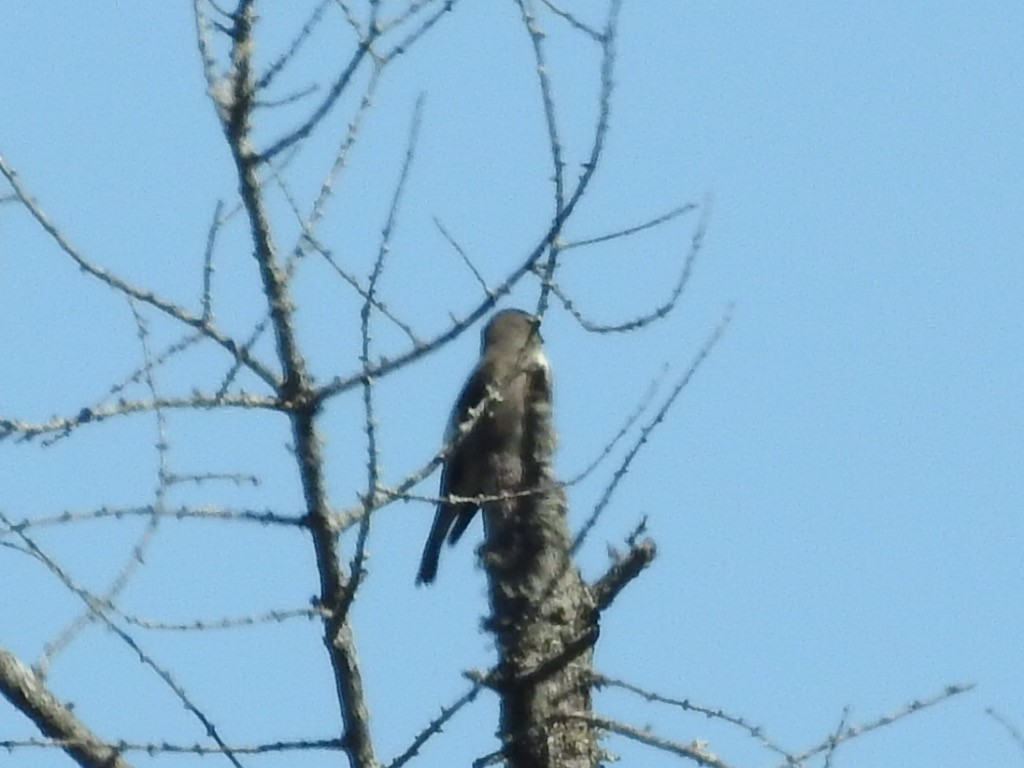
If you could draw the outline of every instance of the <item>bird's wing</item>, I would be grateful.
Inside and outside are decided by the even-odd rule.
[[[449,423],[448,441],[456,443],[442,473],[441,497],[450,495],[475,496],[481,492],[481,478],[474,476],[480,469],[476,454],[479,450],[479,437],[472,432],[459,438],[459,426],[469,412],[479,406],[487,395],[487,382],[493,377],[485,359],[474,371],[467,380],[458,398]],[[475,515],[480,504],[469,502],[462,502],[457,504],[440,504],[451,509],[451,530],[448,536],[448,544],[453,544],[460,538]],[[479,418],[474,427],[475,432],[480,424]]]
[[[417,583],[431,583],[435,577],[442,545],[447,535],[450,543],[454,543],[463,533],[476,512],[478,505],[470,502],[452,503],[443,500],[450,495],[477,495],[478,491],[471,487],[477,483],[472,476],[471,462],[473,434],[460,436],[459,427],[468,412],[480,403],[486,395],[487,370],[481,365],[467,379],[452,411],[445,433],[445,443],[450,451],[442,470],[439,495],[441,499],[437,506],[434,520],[423,551]]]

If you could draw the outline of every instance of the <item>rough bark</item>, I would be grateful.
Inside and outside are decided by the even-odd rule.
[[[555,440],[551,420],[551,408],[543,382],[538,379],[531,389],[535,396],[529,398],[523,439],[519,452],[494,455],[495,472],[503,492],[521,494],[485,504],[486,540],[483,553],[488,579],[492,613],[488,626],[496,637],[499,661],[493,683],[501,699],[500,733],[505,762],[513,768],[568,768],[597,766],[599,759],[596,730],[585,718],[591,714],[592,648],[599,629],[593,597],[571,559],[564,495],[552,476],[551,459]]]
[[[6,650],[0,648],[0,692],[19,710],[30,717],[44,735],[64,744],[64,751],[84,768],[130,768],[130,764],[123,759],[114,748],[106,744],[82,723],[71,710],[46,689],[42,682],[32,671]]]

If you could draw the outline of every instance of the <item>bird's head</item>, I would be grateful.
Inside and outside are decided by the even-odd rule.
[[[542,341],[539,331],[540,322],[536,316],[517,309],[507,309],[499,312],[492,317],[484,328],[481,335],[481,352],[485,353],[495,347],[518,348],[526,348],[540,345]]]

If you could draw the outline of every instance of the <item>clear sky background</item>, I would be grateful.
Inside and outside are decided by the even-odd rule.
[[[1024,764],[1024,752],[984,711],[991,707],[1024,729],[1024,9],[1018,2],[785,3],[625,2],[605,162],[566,239],[582,239],[636,224],[688,201],[711,200],[706,243],[680,309],[661,325],[627,337],[589,336],[556,303],[543,327],[555,374],[560,476],[572,477],[598,453],[667,362],[663,396],[732,303],[734,317],[726,335],[635,464],[580,558],[585,577],[596,578],[607,565],[606,542],[617,546],[645,514],[660,556],[604,618],[596,665],[606,674],[742,716],[794,751],[822,740],[850,706],[849,723],[866,721],[955,683],[977,683],[974,691],[846,746],[834,765],[1000,766]],[[0,152],[74,244],[99,265],[197,308],[203,247],[215,203],[236,193],[230,158],[207,96],[186,3],[34,3],[5,7],[0,32]],[[420,144],[382,288],[385,300],[427,337],[476,304],[481,290],[432,224],[438,216],[492,281],[520,262],[546,229],[551,210],[550,163],[528,40],[513,3],[464,2],[387,74],[320,234],[342,262],[365,276],[374,256],[418,94],[425,94]],[[472,562],[479,529],[443,557],[437,585],[416,590],[412,578],[433,511],[413,502],[382,511],[372,535],[369,581],[354,614],[380,759],[389,760],[466,685],[460,671],[490,664],[484,575]],[[74,268],[16,205],[0,204],[0,416],[39,420],[94,404],[141,360],[135,326],[122,298]],[[235,742],[335,736],[336,706],[318,624],[302,620],[251,629],[187,634],[131,630]],[[316,588],[310,544],[297,532],[247,525],[165,521],[123,599],[123,608],[156,620],[182,621],[305,606]],[[20,518],[152,502],[156,461],[151,415],[88,428],[50,447],[0,443],[0,512]],[[109,633],[91,626],[54,662],[48,682],[101,736],[192,743],[204,735],[161,685]],[[173,414],[166,425],[173,471],[255,472],[260,487],[176,487],[171,504],[221,503],[294,512],[300,502],[283,423],[261,414]],[[628,319],[666,297],[698,219],[693,215],[631,239],[568,252],[560,281],[588,316],[607,323]],[[380,386],[384,479],[394,483],[436,451],[448,409],[477,351],[474,332]],[[46,571],[9,548],[0,548],[0,644],[32,662],[80,607]],[[321,261],[305,266],[296,291],[312,369],[322,378],[353,371],[359,300]],[[545,15],[570,175],[584,158],[595,112],[597,49]],[[134,520],[40,529],[38,538],[81,583],[99,590],[124,563],[143,524]],[[599,694],[601,712],[681,741],[700,739],[735,766],[779,763],[736,729],[615,694]],[[238,217],[223,233],[214,282],[217,321],[241,339],[261,317],[246,229]],[[338,508],[353,504],[366,478],[359,405],[355,397],[334,402],[326,420],[331,490]],[[419,765],[463,764],[494,749],[496,703],[485,695],[424,748]],[[295,197],[308,206],[353,111],[346,100],[287,171]],[[350,36],[334,17],[276,95],[326,81],[347,55]],[[224,357],[203,347],[178,358],[159,375],[165,394],[214,389]],[[270,62],[306,17],[306,2],[264,11],[260,55]],[[570,490],[571,520],[578,527],[598,498],[623,449],[590,480]],[[612,738],[606,744],[630,765],[676,765],[669,757]],[[57,752],[20,750],[0,761],[32,768],[70,764]],[[264,142],[296,123],[296,111],[265,111],[257,135]],[[23,715],[0,703],[0,740],[33,735]],[[335,765],[338,755],[252,757],[250,765]],[[154,348],[179,337],[168,321],[148,314]],[[286,248],[296,229],[278,194],[274,224]],[[408,341],[382,322],[379,353],[397,354]],[[138,765],[194,765],[192,758],[131,756]],[[531,285],[505,303],[529,307],[537,292]],[[573,5],[596,26],[604,16],[582,1]]]

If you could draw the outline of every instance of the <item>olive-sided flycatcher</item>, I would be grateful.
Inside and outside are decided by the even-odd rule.
[[[532,397],[550,398],[550,374],[547,360],[542,349],[537,317],[511,308],[495,314],[483,330],[481,337],[481,359],[467,380],[454,406],[445,435],[445,442],[450,452],[443,466],[437,510],[422,556],[417,583],[431,583],[436,575],[440,551],[445,538],[452,544],[460,538],[481,505],[478,501],[449,502],[448,496],[469,497],[494,496],[503,492],[495,475],[495,455],[506,453],[520,454],[525,422]]]

